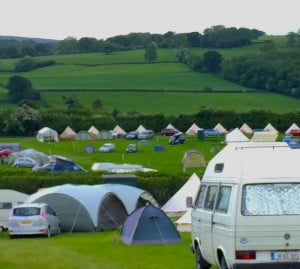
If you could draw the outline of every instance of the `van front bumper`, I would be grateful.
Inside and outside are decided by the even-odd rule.
[[[282,262],[278,263],[276,262],[274,263],[266,263],[248,264],[235,264],[233,265],[233,269],[299,269],[300,267],[300,262]]]

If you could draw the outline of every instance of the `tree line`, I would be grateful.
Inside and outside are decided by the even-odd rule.
[[[258,129],[264,128],[269,122],[282,133],[289,128],[292,123],[300,124],[300,112],[293,112],[282,114],[261,110],[256,110],[240,113],[232,111],[222,110],[203,109],[194,114],[174,116],[166,116],[161,114],[147,115],[137,114],[123,115],[119,113],[113,113],[97,117],[93,111],[77,109],[59,110],[54,110],[48,111],[40,110],[29,103],[24,102],[14,110],[4,110],[0,111],[0,136],[32,136],[36,134],[39,129],[45,126],[51,127],[61,133],[68,125],[77,132],[83,130],[88,130],[92,125],[96,127],[101,126],[101,130],[112,130],[118,123],[126,132],[134,130],[142,123],[146,128],[159,132],[166,126],[171,123],[178,129],[184,132],[194,123],[198,124],[201,128],[214,128],[217,123],[221,123],[225,128],[230,129],[241,126],[246,122],[251,128]]]
[[[188,48],[181,48],[174,51],[179,61],[187,65],[193,70],[197,72],[206,72],[215,74],[225,79],[246,87],[257,90],[270,92],[274,92],[291,96],[296,98],[300,98],[300,37],[298,42],[292,41],[287,37],[287,42],[289,45],[289,50],[283,51],[278,48],[274,42],[270,41],[265,41],[261,48],[260,53],[256,55],[245,55],[227,60],[217,51],[211,50],[206,51],[202,56],[196,55]],[[214,91],[210,87],[208,91]]]
[[[178,34],[174,32],[170,31],[164,34],[138,33],[131,33],[127,35],[120,35],[111,37],[104,40],[91,37],[83,37],[79,39],[72,37],[68,37],[63,40],[57,41],[53,40],[43,41],[31,39],[0,39],[0,58],[15,58],[29,56],[36,56],[56,54],[91,53],[92,52],[103,52],[108,54],[117,51],[125,51],[138,49],[142,49],[154,42],[158,48],[200,47],[207,48],[224,48],[245,46],[250,44],[255,39],[265,34],[264,32],[255,29],[239,28],[232,27],[226,29],[222,24],[205,29],[202,33],[198,32],[182,33]]]

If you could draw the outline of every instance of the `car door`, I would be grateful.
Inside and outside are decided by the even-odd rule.
[[[193,237],[198,237],[200,244],[200,250],[204,259],[208,262],[214,264],[214,257],[212,249],[213,249],[212,233],[212,229],[213,225],[212,226],[213,213],[216,197],[218,190],[218,184],[202,184],[198,197],[196,200],[195,207],[192,213],[192,229]]]
[[[59,228],[59,220],[55,212],[50,206],[46,206],[45,213],[46,211],[47,220],[49,225],[50,225],[52,235],[54,233],[57,233]]]

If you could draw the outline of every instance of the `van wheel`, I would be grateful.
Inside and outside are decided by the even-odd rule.
[[[200,250],[199,247],[196,247],[196,269],[208,269],[210,268],[210,264],[207,263],[203,258]]]
[[[221,261],[220,265],[220,269],[228,269],[228,267],[226,263],[225,257],[223,255]]]

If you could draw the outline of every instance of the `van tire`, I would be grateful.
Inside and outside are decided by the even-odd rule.
[[[222,256],[220,265],[220,269],[228,269],[228,267],[224,256]]]
[[[210,264],[206,262],[202,256],[201,252],[198,246],[197,246],[195,250],[195,254],[196,260],[195,259],[196,264],[195,268],[198,269],[208,269],[210,268]]]

